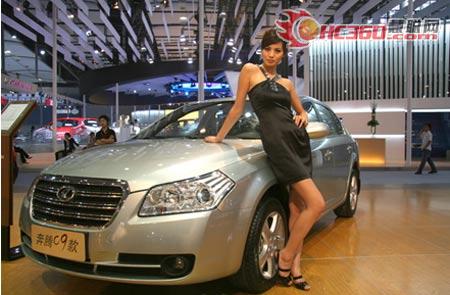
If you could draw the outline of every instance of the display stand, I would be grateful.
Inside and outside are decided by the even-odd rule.
[[[4,109],[1,114],[1,201],[1,240],[2,260],[13,260],[24,256],[20,246],[11,247],[10,243],[11,239],[10,230],[13,223],[13,193],[14,173],[13,168],[15,164],[13,161],[15,161],[13,143],[14,136],[22,124],[32,111],[36,105],[36,102],[10,102]]]

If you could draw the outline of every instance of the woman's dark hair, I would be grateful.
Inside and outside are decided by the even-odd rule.
[[[431,123],[428,123],[424,125],[428,126],[429,130],[431,131],[432,130],[432,126]]]
[[[105,119],[109,124],[110,120],[109,117],[105,115],[102,115],[98,117],[99,122],[101,119]]]
[[[264,34],[261,43],[261,48],[263,49],[269,46],[270,45],[281,42],[284,54],[287,54],[287,46],[285,41],[284,41],[280,38],[278,36],[275,29],[268,29]]]
[[[66,137],[71,138],[71,134],[67,132],[63,135]]]

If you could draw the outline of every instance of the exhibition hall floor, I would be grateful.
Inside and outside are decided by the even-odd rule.
[[[302,266],[304,274],[313,287],[308,294],[388,294],[450,294],[450,277],[447,272],[450,262],[450,171],[446,170],[434,175],[413,175],[412,171],[362,171],[362,188],[357,213],[353,219],[337,219],[333,213],[328,213],[316,224],[306,240]],[[69,294],[125,294],[129,295],[154,294],[196,294],[201,295],[246,294],[231,288],[226,279],[192,286],[176,287],[145,286],[120,284],[76,278],[52,271],[35,264],[26,258],[10,262],[2,262],[2,294],[12,295],[31,294]],[[33,172],[22,173],[16,187],[15,201],[17,206],[21,200],[27,183],[33,176]],[[291,288],[275,287],[263,294],[300,294],[304,292]]]

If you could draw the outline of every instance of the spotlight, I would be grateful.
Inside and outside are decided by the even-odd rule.
[[[237,48],[233,46],[231,50],[234,54],[237,50]]]
[[[180,38],[180,42],[186,42],[186,37],[183,35],[181,35]]]
[[[68,17],[70,19],[74,19],[74,14],[69,14]]]
[[[234,64],[234,61],[232,57],[231,56],[228,60],[228,63],[232,64],[233,62]]]
[[[11,38],[13,39],[17,39],[17,36],[16,35],[12,35]]]
[[[94,50],[95,55],[96,54],[99,54],[99,51],[98,50]]]
[[[261,49],[258,49],[256,52],[257,55],[261,55]]]
[[[188,62],[187,60],[188,64],[192,64],[193,62],[193,58],[192,57],[188,58]]]
[[[11,51],[10,50],[6,50],[5,49],[4,54],[7,55],[11,54]]]
[[[226,12],[222,12],[218,15],[223,18],[226,17],[227,13],[226,15]]]
[[[155,63],[153,62],[155,61],[151,58],[147,58],[149,59],[147,61],[151,64]]]
[[[237,64],[240,65],[242,64],[242,61],[239,57],[236,61]]]
[[[133,93],[137,93],[137,90],[133,90]]]
[[[117,1],[113,4],[112,8],[118,10],[119,8],[119,2]]]
[[[147,50],[146,47],[142,47],[140,48],[141,52],[145,52]]]
[[[43,55],[45,55],[45,50],[40,50],[40,54]]]
[[[179,19],[179,20],[184,22],[188,20],[189,19],[185,16],[181,16]]]
[[[228,46],[234,46],[234,42],[233,38],[230,38],[227,43]]]
[[[87,30],[89,31],[86,31],[85,35],[86,33],[86,37],[87,35],[88,37],[92,35],[92,31],[91,30]]]

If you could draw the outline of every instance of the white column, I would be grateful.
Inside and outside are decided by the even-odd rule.
[[[412,41],[403,41],[407,43],[407,54],[406,77],[406,83],[407,87],[406,92],[407,106],[406,121],[407,119],[406,134],[406,166],[410,167],[412,163],[412,107],[411,103],[412,97],[412,65],[413,61],[412,50]],[[408,18],[412,18],[413,14],[413,0],[408,0]]]
[[[297,55],[298,51],[299,50],[295,49],[293,51],[293,64],[292,69],[293,81],[294,89],[297,90],[297,79]]]
[[[303,91],[303,95],[309,96],[310,94],[310,88],[309,90],[310,84],[310,60],[309,55],[310,47],[303,49],[304,68],[304,72],[303,77],[304,75]]]
[[[57,7],[53,2],[52,6],[52,10],[53,32],[52,57],[52,99],[53,103],[52,110],[52,124],[53,128],[52,141],[53,151],[56,152],[57,150],[57,92]]]
[[[204,10],[204,0],[200,0],[198,1],[199,5],[199,21],[198,25],[199,29],[199,38],[198,51],[199,57],[198,55],[199,60],[198,83],[198,101],[204,101],[204,46],[204,19],[205,15]]]
[[[120,84],[116,83],[115,88],[115,120],[117,123],[118,125],[119,119],[119,85]]]
[[[83,117],[86,118],[86,96],[87,95],[83,94]]]

